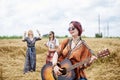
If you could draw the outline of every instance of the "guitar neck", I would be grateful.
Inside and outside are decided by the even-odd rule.
[[[88,59],[83,60],[85,61],[79,62],[71,66],[67,69],[68,72],[78,67],[79,66],[81,66],[86,63],[90,61],[90,58],[86,58]]]
[[[89,62],[91,58],[92,57],[90,57],[86,59],[81,62],[79,62],[71,66],[66,70],[69,71],[70,71],[78,67],[78,66],[82,66],[84,64]],[[93,54],[95,55],[93,56],[96,56],[98,58],[104,57],[110,54],[109,50],[107,49],[104,50],[100,52],[96,54],[98,55]]]

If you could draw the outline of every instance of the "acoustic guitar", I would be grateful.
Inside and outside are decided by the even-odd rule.
[[[61,70],[62,75],[56,76],[53,71],[52,67],[52,63],[45,64],[42,68],[41,70],[41,74],[42,80],[73,80],[75,78],[75,74],[74,69],[78,67],[84,65],[82,64],[86,64],[89,63],[90,59],[91,58],[88,58],[84,60],[81,62],[75,63],[77,64],[72,65],[71,61],[67,58],[65,59],[57,65],[63,69],[62,72]],[[97,59],[98,58],[104,57],[110,55],[110,53],[108,49],[105,49],[103,50],[96,55]]]

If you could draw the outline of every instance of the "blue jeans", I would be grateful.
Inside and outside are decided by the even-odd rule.
[[[85,78],[81,78],[78,80],[88,80]]]

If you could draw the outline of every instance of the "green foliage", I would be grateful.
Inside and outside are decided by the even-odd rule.
[[[95,36],[97,38],[102,38],[102,33],[96,33]]]
[[[0,39],[21,39],[23,37],[21,36],[0,36]]]
[[[43,37],[48,37],[50,35],[48,34],[44,34]]]

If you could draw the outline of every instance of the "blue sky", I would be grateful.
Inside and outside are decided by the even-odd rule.
[[[104,34],[102,35],[107,36],[107,26],[109,26],[109,36],[120,36],[120,8],[119,10],[120,4],[120,0],[0,0],[0,36],[7,35],[9,36],[14,35],[23,35],[24,31],[29,31],[27,30],[32,29],[37,36],[36,29],[38,29],[41,33],[42,35],[48,33],[52,30],[56,33],[56,35],[62,36],[65,35],[69,35],[68,29],[69,25],[70,22],[74,20],[78,21],[81,23],[84,30],[83,34],[82,35],[93,37],[94,37],[95,33],[98,33],[98,15],[100,15],[100,31]]]

